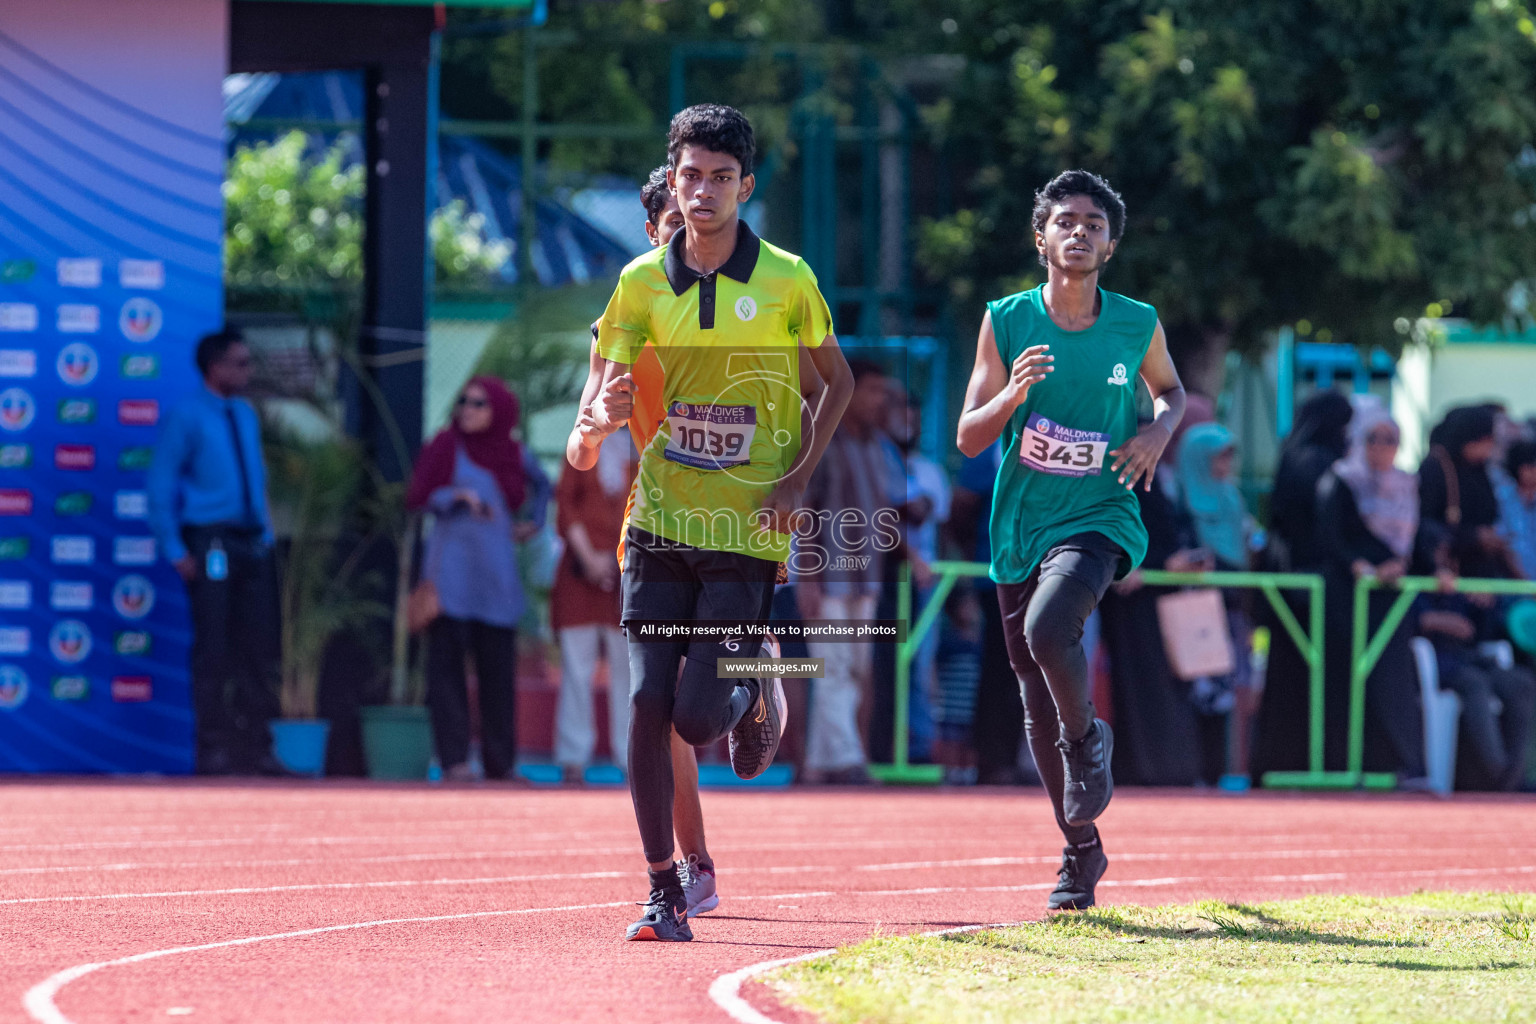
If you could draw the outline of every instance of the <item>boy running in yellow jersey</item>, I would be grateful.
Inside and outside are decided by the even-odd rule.
[[[707,849],[698,782],[698,767],[694,748],[681,739],[674,729],[670,738],[675,793],[673,805],[674,829],[683,860],[678,865],[690,917],[713,910],[719,905],[714,862]],[[644,451],[664,421],[663,374],[653,345],[648,342],[630,373],[634,380],[634,410],[628,424],[636,449]],[[683,218],[675,196],[667,185],[667,166],[655,168],[641,191],[641,202],[646,212],[646,231],[653,247],[665,247],[675,232],[683,227]],[[597,349],[598,323],[594,322],[588,377],[581,396],[579,418],[567,442],[568,460],[578,469],[587,469],[596,464],[599,448],[582,445],[582,436],[596,427],[590,407],[602,386],[604,362]]]
[[[668,182],[678,199],[686,227],[661,249],[628,265],[599,324],[598,349],[604,363],[602,388],[592,406],[592,426],[577,439],[586,448],[626,424],[634,411],[635,380],[629,371],[650,341],[662,366],[666,421],[642,452],[623,564],[623,622],[629,635],[634,692],[631,715],[630,785],[652,886],[644,915],[626,931],[631,940],[691,941],[686,902],[673,854],[671,731],[696,747],[730,734],[733,770],[748,779],[768,767],[781,739],[786,708],[779,680],[722,678],[718,661],[757,656],[763,641],[773,589],[805,487],[851,395],[852,378],[831,331],[830,313],[805,262],[758,239],[737,214],[753,191],[754,136],[746,118],[730,107],[706,105],[680,111],[669,128]],[[802,351],[825,384],[802,437],[800,371]],[[668,623],[728,623],[718,636],[677,638],[664,633]]]
[[[1048,281],[1037,288],[988,303],[957,436],[959,450],[973,457],[1001,436],[1005,447],[991,515],[992,578],[997,584],[1009,659],[1021,689],[1029,745],[1066,841],[1058,885],[1047,900],[1050,910],[1090,908],[1107,861],[1095,822],[1111,799],[1112,732],[1094,713],[1081,637],[1084,623],[1111,583],[1134,569],[1146,554],[1147,536],[1133,490],[1140,481],[1150,490],[1156,465],[1184,411],[1185,395],[1154,308],[1098,287],[1099,271],[1116,251],[1125,223],[1125,204],[1103,178],[1076,169],[1060,174],[1037,193],[1032,217],[1036,244]],[[1134,387],[1139,376],[1154,399],[1155,421],[1138,431]]]

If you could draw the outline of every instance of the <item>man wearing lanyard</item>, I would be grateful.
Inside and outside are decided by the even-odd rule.
[[[202,774],[281,773],[270,752],[267,725],[279,712],[276,690],[279,662],[276,570],[257,412],[240,396],[251,380],[251,353],[239,332],[228,328],[200,339],[195,356],[205,387],[168,413],[147,477],[150,523],[162,551],[186,583],[193,626],[192,665],[198,772]]]

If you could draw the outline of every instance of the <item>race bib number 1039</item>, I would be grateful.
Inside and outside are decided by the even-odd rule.
[[[1099,474],[1111,439],[1108,434],[1074,429],[1032,413],[1028,418],[1020,440],[1020,462],[1028,468],[1047,474],[1080,477]]]
[[[669,438],[664,453],[665,459],[698,469],[717,470],[737,467],[749,464],[752,443],[756,429],[756,407],[749,405],[703,405],[675,402],[668,411]]]

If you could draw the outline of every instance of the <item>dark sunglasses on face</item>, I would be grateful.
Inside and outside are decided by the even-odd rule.
[[[481,408],[486,408],[489,404],[488,400],[472,398],[462,395],[456,400],[456,407]]]

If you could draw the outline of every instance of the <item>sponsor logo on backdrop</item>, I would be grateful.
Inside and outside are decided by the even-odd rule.
[[[136,630],[126,630],[116,632],[114,639],[114,649],[117,654],[125,656],[147,656],[152,652],[153,642],[152,636],[148,631]]]
[[[128,471],[139,471],[148,469],[152,461],[154,450],[152,446],[134,446],[123,449],[119,454],[117,462],[119,470]]]
[[[57,263],[57,281],[60,286],[68,287],[95,288],[102,284],[102,260],[94,258],[60,258]]]
[[[64,664],[77,664],[88,658],[93,646],[93,639],[89,629],[84,623],[76,619],[64,619],[55,624],[49,635],[49,649],[55,659]]]
[[[24,259],[12,259],[0,261],[0,284],[18,284],[30,281],[36,273],[36,265],[35,261]]]
[[[0,489],[0,515],[11,516],[30,516],[33,508],[33,498],[30,491],[22,489]]]
[[[57,408],[57,416],[60,423],[72,425],[87,425],[95,422],[97,408],[95,399],[64,399],[59,401]]]
[[[56,361],[57,372],[65,384],[78,387],[91,383],[98,375],[100,363],[97,353],[90,345],[80,342],[75,342],[62,347]]]
[[[13,432],[24,430],[31,425],[36,413],[36,406],[31,394],[22,388],[12,387],[0,392],[0,429]]]
[[[30,629],[23,627],[0,627],[0,654],[11,655],[26,655],[30,653],[31,644],[30,635]]]
[[[159,401],[151,399],[125,399],[119,401],[117,413],[119,424],[133,426],[153,426],[159,422]]]
[[[32,332],[37,330],[39,325],[39,314],[37,305],[28,303],[0,302],[0,331],[9,332]]]
[[[95,558],[95,541],[91,536],[61,535],[52,537],[51,548],[52,561],[56,564],[70,564],[74,565],[91,564]]]
[[[30,555],[31,541],[27,535],[0,537],[0,561],[17,561],[25,559]]]
[[[26,444],[5,444],[0,446],[0,469],[12,469],[29,468],[32,461],[32,455],[31,446]]]
[[[100,331],[100,308],[94,305],[82,304],[61,304],[57,311],[57,330],[62,333],[94,334]]]
[[[56,498],[54,508],[56,515],[63,517],[71,517],[89,515],[94,503],[94,497],[90,492],[80,491],[62,493]]]
[[[119,320],[120,329],[127,339],[134,342],[147,342],[153,340],[161,330],[163,320],[160,308],[153,300],[142,297],[136,297],[128,300],[121,309]]]
[[[11,665],[0,665],[0,709],[15,709],[26,701],[30,684],[28,676],[19,667]]]
[[[136,574],[123,577],[116,583],[112,595],[113,605],[118,614],[127,619],[142,619],[152,611],[155,601],[155,589],[148,579]]]
[[[90,470],[95,468],[96,460],[96,451],[94,446],[77,444],[60,444],[55,447],[55,467],[61,470]]]
[[[114,497],[115,514],[117,518],[128,520],[139,520],[146,519],[148,515],[148,504],[147,493],[143,491],[117,491]]]
[[[122,288],[129,289],[158,290],[165,286],[165,276],[164,263],[160,260],[124,259],[119,262],[119,281]]]
[[[91,583],[75,581],[54,581],[50,588],[50,605],[54,610],[65,611],[89,611],[94,603],[94,591]]]
[[[28,610],[32,604],[32,586],[29,580],[0,580],[0,609],[13,610]]]
[[[129,354],[122,357],[120,363],[120,377],[127,379],[154,379],[159,377],[160,371],[160,360],[158,355],[150,354]]]
[[[151,678],[147,676],[119,676],[111,678],[111,698],[117,702],[146,702],[153,699],[153,687]]]
[[[157,559],[157,547],[154,537],[117,537],[114,542],[113,560],[115,564],[126,566],[144,566],[153,565]]]
[[[62,675],[53,677],[51,688],[51,695],[54,700],[61,701],[83,701],[89,699],[90,689],[89,679],[82,675]]]
[[[11,349],[0,349],[0,377],[25,379],[35,376],[37,371],[37,354],[34,350]]]

